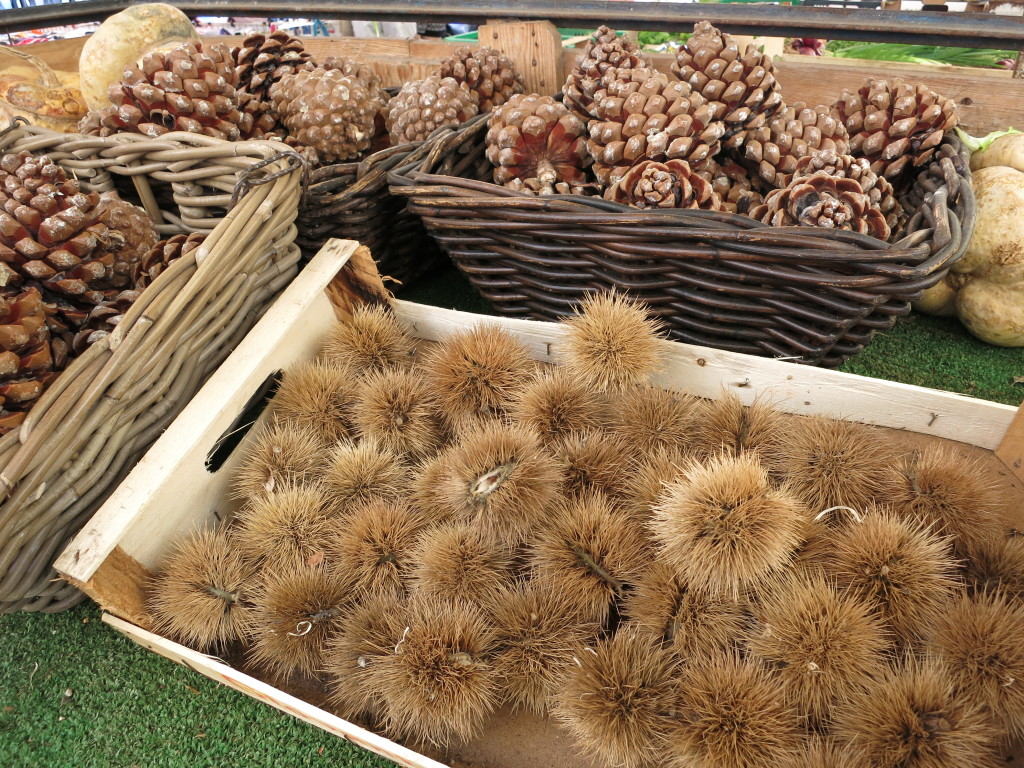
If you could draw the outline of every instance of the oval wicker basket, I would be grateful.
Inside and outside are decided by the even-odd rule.
[[[623,290],[645,301],[677,341],[833,368],[860,351],[877,331],[890,328],[922,290],[936,283],[965,250],[973,229],[975,210],[966,150],[955,136],[947,136],[934,162],[923,169],[903,202],[912,212],[901,241],[891,244],[852,232],[799,227],[773,228],[741,215],[693,210],[642,211],[598,198],[565,195],[534,197],[490,183],[492,169],[483,156],[487,115],[434,137],[434,149],[424,161],[404,163],[388,176],[394,194],[408,197],[409,206],[475,287],[502,314],[551,321],[570,313],[586,292],[605,289]]]
[[[388,173],[400,164],[422,162],[431,149],[427,142],[395,146],[376,152],[359,161],[322,166],[310,171],[298,216],[300,234],[297,241],[308,259],[316,254],[328,239],[334,238],[355,240],[368,247],[382,276],[407,285],[443,262],[444,254],[424,230],[419,218],[407,212],[405,200],[391,195],[387,183]]]
[[[174,133],[155,139],[127,133],[105,138],[85,137],[14,126],[0,135],[0,150],[46,153],[91,189],[103,191],[116,187],[141,202],[164,234],[198,231],[209,233],[200,247],[171,264],[140,296],[111,334],[91,346],[61,373],[16,429],[0,439],[0,611],[60,611],[81,599],[79,591],[58,579],[50,564],[55,558],[297,272],[300,256],[294,223],[300,198],[303,161],[285,145],[272,142],[228,142],[192,134]]]

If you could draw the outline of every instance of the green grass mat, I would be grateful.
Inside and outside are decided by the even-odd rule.
[[[392,764],[148,652],[100,623],[97,608],[84,605],[58,615],[19,614],[0,617],[0,766],[7,768],[223,768],[323,766],[334,768],[376,768]],[[997,349],[975,341],[954,321],[912,315],[876,338],[863,353],[843,367],[850,372],[949,390],[1016,405],[1024,398],[1024,387],[1013,379],[1024,376],[1024,350]],[[457,272],[447,270],[399,292],[399,298],[482,313],[491,311]]]

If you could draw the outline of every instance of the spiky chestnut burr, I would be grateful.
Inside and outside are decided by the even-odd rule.
[[[254,602],[251,637],[252,641],[248,654],[250,661],[275,679],[285,681],[301,675],[316,675],[323,667],[323,654],[328,640],[345,625],[351,605],[350,585],[330,569],[322,566],[303,566],[267,574]]]
[[[326,490],[320,484],[283,484],[266,494],[253,498],[242,508],[233,524],[232,539],[247,560],[259,564],[266,571],[275,572],[290,568],[298,568],[322,552],[330,514]]]
[[[328,445],[322,442],[320,434],[309,429],[272,419],[257,427],[235,478],[233,492],[236,497],[244,499],[253,499],[273,491],[280,486],[311,481],[322,468],[328,454]]]
[[[365,375],[357,399],[353,417],[356,433],[363,439],[371,440],[391,452],[412,460],[420,460],[434,453],[442,444],[446,435],[438,402],[425,380],[415,372],[397,369],[371,372]]]
[[[353,369],[318,359],[291,368],[286,371],[281,384],[273,400],[275,415],[283,421],[318,433],[322,443],[329,444],[354,436],[354,416],[356,412],[356,402],[360,387],[359,380]]]
[[[508,427],[495,422],[467,432],[460,442],[444,454],[444,469],[434,497],[455,519],[476,525],[488,536],[512,545],[525,541],[547,516],[560,499],[561,473],[553,456],[539,446],[534,435],[520,427]]]
[[[496,636],[495,668],[502,682],[502,700],[515,710],[522,709],[541,715],[546,714],[550,700],[557,692],[563,678],[573,664],[574,654],[597,638],[601,627],[596,623],[580,619],[578,609],[569,596],[559,591],[557,585],[539,580],[531,580],[523,584],[505,586],[491,593],[485,602],[484,608],[495,628]]]
[[[736,600],[753,591],[758,591],[787,568],[807,534],[811,515],[796,497],[774,485],[755,457],[718,457],[703,465],[692,465],[668,488],[655,509],[655,517],[651,524],[656,540],[661,544],[661,557],[695,588]]]
[[[674,649],[683,664],[700,664],[725,650],[739,650],[741,641],[749,632],[749,621],[744,605],[694,589],[681,579],[675,569],[659,560],[654,560],[635,580],[633,587],[623,602],[622,612],[632,623],[650,633]]]
[[[901,466],[897,489],[889,501],[897,512],[914,516],[932,525],[935,530],[950,535],[953,540],[953,549],[958,558],[964,559],[1003,528],[999,493],[991,478],[983,469],[979,461],[947,447],[930,447],[909,455]]]
[[[694,427],[691,434],[691,442],[697,455],[704,457],[710,457],[722,454],[733,456],[748,454],[757,455],[763,464],[769,468],[777,465],[779,453],[782,449],[786,423],[783,414],[761,400],[756,400],[748,406],[743,405],[738,396],[730,392],[723,392],[713,400],[700,400],[693,417]]]
[[[440,489],[448,471],[448,460],[452,447],[450,446],[412,466],[408,498],[421,515],[436,524],[451,522],[454,514],[451,508],[446,504]]]
[[[351,587],[353,594],[360,598],[377,594],[404,595],[413,564],[412,552],[426,523],[406,502],[375,497],[349,508],[348,513],[331,521],[323,543],[327,562]]]
[[[443,412],[453,425],[471,426],[505,415],[520,391],[535,376],[535,366],[525,345],[515,336],[496,325],[482,323],[471,329],[448,336],[432,349],[424,361],[422,371],[431,386]]]
[[[377,305],[365,305],[356,309],[348,321],[334,324],[324,344],[322,353],[325,358],[361,373],[405,366],[412,358],[414,347],[413,339],[388,307]]]
[[[670,724],[664,758],[661,764],[675,768],[755,768],[768,765],[790,765],[802,746],[804,732],[797,712],[786,704],[781,684],[760,662],[731,653],[724,653],[707,662],[686,667],[678,685],[676,704],[677,715]]]
[[[993,768],[997,763],[993,749],[996,732],[977,705],[960,694],[947,667],[933,657],[920,660],[906,658],[896,665],[881,670],[870,687],[854,696],[835,712],[832,733],[838,741],[848,747],[849,768]]]
[[[353,719],[380,715],[382,707],[380,688],[376,678],[381,660],[393,652],[395,645],[400,642],[406,622],[404,601],[393,594],[378,594],[366,598],[352,607],[339,631],[329,639],[323,653],[323,672],[328,676],[330,700],[340,716],[346,719]]]
[[[552,443],[550,449],[561,465],[563,480],[563,493],[568,497],[576,497],[593,492],[600,492],[610,498],[620,497],[624,494],[629,477],[629,452],[627,443],[613,435],[601,432],[590,432],[581,434],[570,434]]]
[[[658,640],[637,627],[626,625],[609,638],[600,640],[576,653],[574,664],[560,686],[553,713],[574,738],[580,748],[606,764],[635,768],[657,764],[662,753],[675,708],[674,685],[679,665],[671,653]]]
[[[579,434],[601,429],[607,419],[607,403],[598,393],[562,368],[552,368],[541,373],[520,391],[510,409],[510,415],[515,422],[536,432],[544,445],[573,433]]]
[[[572,317],[564,321],[570,331],[564,344],[565,368],[587,386],[601,393],[617,393],[644,383],[658,365],[658,334],[662,327],[660,323],[652,319],[645,307],[635,300],[613,292],[599,292],[586,295]]]
[[[331,509],[334,514],[346,514],[356,507],[376,497],[396,499],[409,488],[409,470],[401,461],[398,455],[371,440],[363,440],[357,444],[344,442],[337,443],[327,456],[320,468],[320,476],[328,494]]]
[[[1024,536],[1014,529],[1007,531],[999,531],[973,545],[963,566],[964,574],[968,593],[976,595],[989,591],[998,591],[1015,600],[1024,600]]]
[[[380,659],[376,676],[385,706],[384,710],[389,730],[405,734],[415,739],[442,746],[455,742],[464,742],[479,733],[485,719],[497,706],[500,686],[492,660],[495,643],[495,631],[481,612],[467,603],[459,602],[412,599],[409,604],[406,627],[392,652]]]
[[[247,632],[251,619],[250,593],[254,590],[254,568],[237,552],[224,530],[203,530],[194,532],[179,541],[149,587],[148,605],[160,632],[196,650],[220,652],[229,644],[242,638]]]
[[[884,501],[895,492],[900,453],[897,447],[882,431],[864,425],[822,417],[815,416],[792,419],[785,434],[777,468],[786,479],[792,491],[806,503],[815,514],[832,507],[845,506],[860,510],[877,498]]]
[[[1024,734],[1024,605],[998,592],[987,592],[970,597],[962,595],[937,618],[927,648],[944,662],[960,694],[979,706],[1012,740],[1019,740]]]
[[[935,532],[922,522],[911,518],[902,518],[885,508],[869,508],[860,519],[835,532],[831,539],[831,546],[824,550],[821,564],[837,581],[838,585],[869,601],[901,642],[914,647],[944,611],[948,610],[957,586],[956,569],[949,539]]]
[[[634,460],[622,501],[623,508],[647,525],[653,516],[654,508],[669,485],[681,477],[685,469],[694,459],[684,448],[661,448]]]
[[[794,768],[848,768],[852,763],[849,747],[840,744],[833,738],[817,736],[808,737],[806,744],[799,752]]]
[[[612,605],[624,597],[628,587],[650,563],[650,549],[646,533],[640,524],[625,513],[615,508],[603,495],[594,493],[567,500],[537,535],[532,547],[530,562],[538,578],[554,585],[577,605],[583,617],[605,624],[611,614]]]
[[[642,458],[660,450],[672,450],[687,451],[691,447],[699,399],[680,391],[668,390],[649,385],[636,387],[628,396],[620,401],[611,418],[611,432],[631,447],[635,456]]]
[[[424,532],[411,556],[414,566],[409,588],[423,599],[464,600],[480,605],[493,595],[511,586],[515,580],[514,561],[513,555],[505,544],[483,534],[479,528],[469,523],[455,522],[435,526]]]
[[[874,613],[872,604],[855,594],[838,589],[832,580],[819,573],[806,578],[799,574],[787,579],[753,610],[757,623],[750,634],[748,648],[775,671],[782,684],[786,702],[812,725],[827,725],[832,707],[865,688],[878,668],[884,663],[891,644],[881,620]]]

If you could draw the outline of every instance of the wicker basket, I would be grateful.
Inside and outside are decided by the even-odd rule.
[[[483,296],[502,314],[552,321],[569,313],[586,292],[612,288],[628,292],[647,302],[677,341],[831,367],[858,353],[877,331],[890,328],[924,289],[936,283],[967,247],[975,217],[966,150],[955,136],[947,136],[936,160],[923,170],[903,202],[914,212],[899,243],[892,244],[846,231],[768,227],[745,216],[693,210],[642,211],[602,199],[577,196],[532,197],[487,182],[493,170],[483,158],[486,115],[436,137],[434,151],[424,161],[404,163],[388,177],[394,194],[409,198],[409,206]]]
[[[406,212],[405,200],[391,195],[387,183],[387,174],[400,164],[422,162],[430,151],[430,146],[421,142],[381,150],[358,162],[342,163],[320,167],[310,173],[298,217],[300,233],[297,241],[309,259],[331,238],[356,240],[369,248],[381,274],[407,286],[444,261],[444,254],[424,230],[419,218]]]
[[[227,142],[192,134],[172,133],[155,140],[129,133],[103,138],[59,134],[21,127],[0,134],[0,150],[45,152],[91,189],[103,191],[117,186],[132,190],[165,234],[195,231],[209,232],[201,247],[170,265],[143,293],[111,335],[87,348],[55,381],[29,413],[23,425],[0,440],[0,611],[58,611],[80,600],[80,592],[58,579],[50,564],[93,513],[296,273],[300,258],[294,222],[301,193],[302,159],[282,144],[270,142]],[[174,200],[173,209],[158,204],[160,200]]]

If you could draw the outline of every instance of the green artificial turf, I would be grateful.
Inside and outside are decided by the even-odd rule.
[[[200,768],[328,766],[332,768],[373,768],[392,764],[144,650],[100,622],[97,608],[84,604],[59,615],[19,614],[0,617],[0,768]],[[955,321],[913,315],[877,337],[866,350],[843,367],[850,372],[944,389],[1016,405],[1024,398],[1024,387],[1013,379],[1024,376],[1024,350],[997,349],[973,340]],[[492,313],[458,273],[449,269],[397,293],[400,298],[481,313]]]

